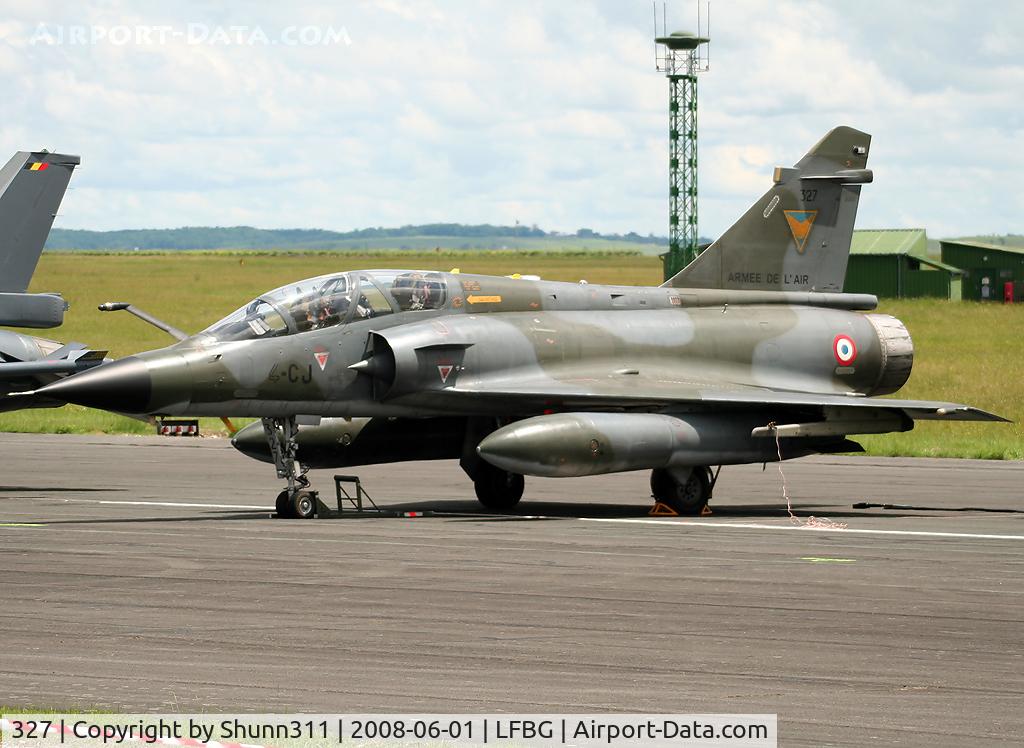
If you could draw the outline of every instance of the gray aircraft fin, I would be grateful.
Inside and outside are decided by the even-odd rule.
[[[74,168],[81,162],[79,156],[42,152],[17,152],[0,171],[0,292],[23,292],[27,289]]]
[[[759,290],[841,292],[843,288],[853,229],[862,184],[872,182],[872,173],[866,167],[871,137],[866,133],[841,125],[830,131],[792,168],[776,167],[772,187],[731,227],[692,262],[662,286],[671,287]]]

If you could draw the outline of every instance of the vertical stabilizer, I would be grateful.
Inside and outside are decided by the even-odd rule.
[[[23,292],[27,289],[74,168],[81,162],[78,156],[41,152],[17,152],[0,171],[0,292]]]
[[[871,136],[849,127],[841,126],[829,132],[792,168],[776,167],[773,187],[715,242],[663,286],[678,287],[755,290],[842,292],[861,186],[872,181],[872,172],[866,168]]]

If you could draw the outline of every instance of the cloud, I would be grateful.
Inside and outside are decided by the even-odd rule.
[[[298,2],[285,5],[190,2],[150,7],[118,0],[88,7],[46,0],[12,7],[0,25],[0,92],[6,104],[0,142],[7,150],[52,147],[81,154],[84,161],[57,221],[63,227],[102,228],[249,223],[264,227],[319,227],[336,229],[437,221],[536,223],[548,229],[665,232],[667,221],[667,84],[653,68],[650,7],[644,2],[428,2]],[[737,0],[713,6],[711,71],[700,76],[700,233],[718,235],[768,187],[772,166],[793,164],[828,128],[845,123],[871,132],[875,183],[864,189],[859,226],[925,225],[933,235],[1020,230],[1023,115],[1018,98],[1024,87],[1024,65],[1012,32],[1024,25],[1024,7],[1014,3],[859,3]],[[41,24],[48,30],[168,27],[176,31],[207,30],[205,42],[173,37],[162,43],[34,44]],[[285,32],[344,30],[332,44],[286,44]],[[238,29],[246,41],[259,29],[268,43],[212,43],[210,34]],[[692,19],[676,18],[671,27],[693,27]]]

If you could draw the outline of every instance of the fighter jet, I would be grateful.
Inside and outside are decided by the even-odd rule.
[[[866,166],[871,136],[846,126],[827,133],[793,168],[776,168],[772,186],[739,221],[686,268],[660,287],[607,286],[428,271],[374,270],[340,272],[294,282],[263,294],[201,332],[162,350],[147,351],[43,387],[38,394],[94,407],[138,414],[259,417],[233,439],[238,450],[273,463],[287,486],[276,498],[280,516],[309,517],[315,513],[315,497],[305,476],[307,469],[424,459],[459,459],[484,507],[509,511],[524,494],[524,475],[566,477],[650,469],[653,496],[680,513],[698,513],[711,498],[718,466],[785,460],[809,454],[859,451],[848,435],[910,430],[915,419],[1004,420],[962,404],[877,398],[900,390],[912,371],[913,345],[906,327],[893,316],[874,313],[876,297],[841,292],[861,186],[873,179]]]
[[[42,329],[61,326],[68,304],[58,293],[26,293],[57,211],[75,167],[80,164],[79,156],[42,152],[17,152],[0,171],[0,325]],[[47,398],[8,398],[8,393],[32,390],[71,373],[79,372],[103,363],[106,351],[93,351],[81,343],[62,344],[51,340],[0,330],[0,412],[16,408],[60,406],[64,403]]]

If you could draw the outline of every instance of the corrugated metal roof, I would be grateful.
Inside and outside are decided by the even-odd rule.
[[[970,240],[950,239],[948,240],[940,240],[940,245],[958,245],[981,249],[1005,252],[1013,254],[1024,254],[1024,247],[1002,245]]]
[[[925,228],[911,229],[854,230],[851,245],[851,254],[910,254],[920,257],[927,257],[927,238]]]
[[[923,264],[928,265],[940,270],[960,275],[965,275],[966,271],[948,264],[929,258],[911,254],[909,256]]]

